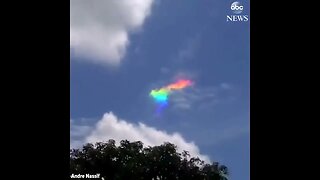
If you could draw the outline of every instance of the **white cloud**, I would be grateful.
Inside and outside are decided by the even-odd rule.
[[[142,123],[134,124],[118,118],[112,112],[104,114],[101,120],[97,122],[95,126],[90,133],[85,132],[82,141],[78,140],[71,139],[71,147],[79,147],[79,145],[89,142],[93,143],[101,141],[106,141],[110,139],[114,139],[118,143],[122,140],[126,139],[130,141],[139,141],[143,142],[145,146],[153,146],[162,144],[165,142],[170,142],[177,145],[179,153],[183,150],[189,151],[191,156],[197,156],[201,159],[207,162],[211,162],[208,156],[201,154],[199,149],[194,142],[188,142],[178,133],[170,134],[164,131],[158,130],[156,128],[148,126]]]
[[[84,138],[89,135],[93,128],[87,125],[80,125],[78,124],[76,125],[74,120],[71,119],[70,122],[71,129],[70,130],[70,137],[71,141],[70,146],[73,147],[80,147],[82,145],[83,141]]]
[[[70,13],[70,45],[74,55],[84,57],[83,59],[96,63],[107,65],[118,65],[126,52],[126,48],[129,43],[129,33],[139,29],[143,24],[146,18],[151,12],[151,7],[153,3],[153,0],[70,0],[70,4],[71,8]]]

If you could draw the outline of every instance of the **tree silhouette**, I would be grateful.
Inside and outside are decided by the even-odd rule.
[[[167,142],[159,146],[153,146],[143,147],[143,143],[139,141],[131,142],[123,139],[117,147],[114,140],[110,140],[107,142],[98,142],[94,145],[90,143],[86,144],[80,149],[70,149],[70,166],[71,174],[98,174],[106,180],[186,180],[222,180],[226,179],[228,172],[227,167],[216,162],[211,164],[207,164],[197,157],[191,157],[187,150],[180,153],[177,152],[177,147],[173,144]]]

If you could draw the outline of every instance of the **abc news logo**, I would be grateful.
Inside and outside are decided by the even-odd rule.
[[[239,11],[240,12],[241,11],[242,13],[243,7],[242,5],[237,5],[239,4],[235,2],[231,4],[231,10],[234,11]]]
[[[244,6],[239,2],[236,1],[232,3],[230,8],[233,13],[237,15],[227,15],[227,22],[231,21],[234,22],[240,21],[241,22],[245,22],[249,20],[249,16],[247,15],[240,15],[244,9]]]

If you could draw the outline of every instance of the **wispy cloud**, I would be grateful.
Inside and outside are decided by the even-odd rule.
[[[220,86],[222,89],[229,90],[232,88],[231,84],[227,83],[221,83]]]
[[[219,95],[223,92],[230,90],[232,86],[228,83],[224,83],[219,85],[211,87],[200,87],[196,85],[188,89],[176,92],[170,97],[170,103],[172,103],[173,108],[175,108],[181,110],[188,110],[194,107],[200,108],[200,107],[210,105],[211,106],[216,104],[223,100],[223,98]]]
[[[182,67],[189,61],[196,57],[196,54],[198,50],[199,46],[201,42],[201,35],[200,33],[196,33],[195,35],[189,38],[185,41],[183,45],[181,45],[180,49],[178,49],[176,54],[173,55],[172,60],[169,65],[161,67],[159,71],[163,74],[176,73],[177,71],[181,71],[181,67]]]
[[[211,136],[210,141],[198,139],[200,140],[197,141],[203,145],[218,146],[222,144],[232,142],[240,137],[241,137],[250,133],[250,127],[248,123],[243,123],[242,121],[242,124],[236,124],[224,126],[219,128],[205,129],[197,134],[199,138],[200,137],[205,137],[208,135],[206,134],[211,134]]]
[[[248,124],[241,124],[243,125],[233,126],[229,127],[222,130],[221,130],[220,134],[219,138],[218,138],[214,141],[211,143],[218,143],[222,141],[235,139],[236,138],[249,133],[250,129]]]
[[[191,59],[195,57],[197,49],[198,49],[200,43],[201,38],[200,34],[196,34],[195,36],[188,39],[186,43],[179,51],[176,58],[175,58],[178,63],[180,63]]]
[[[161,73],[164,74],[168,74],[170,72],[170,68],[166,67],[161,67],[160,70]]]

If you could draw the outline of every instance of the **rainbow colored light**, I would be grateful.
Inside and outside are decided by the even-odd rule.
[[[174,83],[168,85],[159,89],[155,89],[150,92],[150,96],[152,96],[157,104],[159,105],[159,108],[162,108],[168,104],[168,97],[172,91],[176,90],[180,90],[192,85],[194,83],[190,80],[186,79],[183,79],[179,80]]]

